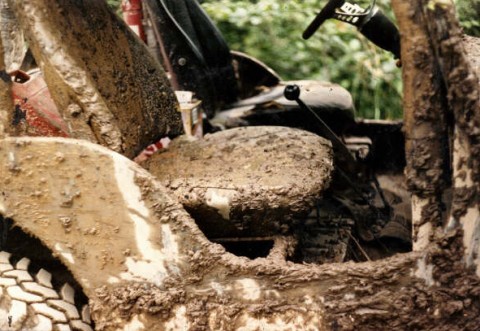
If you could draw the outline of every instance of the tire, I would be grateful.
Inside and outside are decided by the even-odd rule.
[[[23,330],[35,330],[42,331],[57,330],[61,331],[74,330],[88,331],[93,330],[90,318],[88,306],[84,306],[80,313],[75,305],[73,288],[68,284],[63,285],[58,292],[52,285],[51,280],[52,275],[41,268],[34,276],[27,270],[31,260],[23,258],[13,265],[10,261],[10,253],[0,251],[0,330],[4,331]]]

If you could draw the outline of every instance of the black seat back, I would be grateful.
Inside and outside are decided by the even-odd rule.
[[[165,66],[172,76],[173,88],[193,91],[203,102],[208,115],[212,116],[216,110],[220,109],[224,105],[237,100],[237,84],[229,47],[216,27],[201,7],[196,0],[146,0],[145,4],[151,18],[163,51],[163,58]]]

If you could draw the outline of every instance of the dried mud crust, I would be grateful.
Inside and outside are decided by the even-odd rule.
[[[463,39],[464,45],[468,59],[473,67],[478,76],[480,76],[480,38],[468,36],[466,34]]]
[[[19,0],[12,2],[12,6],[28,40],[29,46],[44,75],[51,94],[70,130],[70,137],[99,143],[115,151],[132,158],[150,143],[166,135],[176,135],[182,132],[181,116],[177,110],[178,105],[163,68],[150,54],[138,37],[109,9],[105,1],[45,1]]]
[[[246,234],[250,236],[285,233],[295,218],[305,216],[321,196],[322,192],[328,187],[333,166],[330,142],[316,135],[300,130],[282,127],[246,127],[228,130],[205,136],[204,140],[190,141],[183,139],[176,139],[165,152],[156,154],[146,162],[145,167],[161,181],[173,193],[196,220],[200,227],[210,237],[217,237]]]
[[[58,292],[51,283],[52,274],[41,268],[33,277],[29,269],[30,260],[24,257],[13,265],[10,260],[10,253],[1,250],[0,255],[0,330],[36,330],[41,331],[58,330],[62,331],[73,330],[86,331],[93,330],[88,306],[84,306],[80,313],[75,305],[73,288],[66,283]]]
[[[434,249],[434,256],[428,252],[413,252],[374,262],[320,265],[296,264],[267,258],[250,260],[225,253],[222,247],[208,241],[176,200],[148,173],[132,162],[100,146],[82,141],[56,138],[8,138],[1,142],[0,182],[6,189],[0,196],[5,211],[25,232],[40,237],[44,243],[72,272],[89,298],[97,330],[315,330],[384,330],[386,325],[391,330],[478,330],[480,315],[478,296],[480,292],[478,276],[464,267],[462,237],[458,236],[454,251],[448,238],[436,239],[442,249]],[[41,220],[54,220],[58,213],[58,207],[65,199],[66,188],[75,194],[68,210],[78,217],[67,233],[60,221],[47,224]],[[47,173],[53,174],[47,182],[52,188],[42,187],[42,177]],[[146,267],[139,267],[126,260],[125,252]],[[141,278],[131,279],[136,270]],[[123,200],[125,191],[129,193],[128,200]],[[96,234],[86,231],[94,226]]]
[[[315,263],[320,264],[338,262],[344,262],[346,257],[352,230],[354,224],[354,220],[341,210],[341,206],[332,199],[327,197],[320,202],[298,230],[299,246],[297,252],[298,255],[295,260],[307,263]]]

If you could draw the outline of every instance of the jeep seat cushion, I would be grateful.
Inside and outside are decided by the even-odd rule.
[[[288,232],[291,222],[306,215],[329,184],[333,166],[331,145],[329,141],[306,131],[283,127],[271,127],[260,126],[238,128],[219,132],[205,136],[203,140],[190,141],[184,137],[174,140],[167,150],[153,155],[144,166],[170,189],[194,218],[201,229],[211,238],[218,238],[236,236],[264,236]]]
[[[289,81],[284,84],[297,84],[301,90],[300,98],[315,112],[319,115],[322,119],[331,129],[340,134],[347,128],[354,123],[355,109],[352,96],[348,90],[337,84],[326,82],[310,80],[303,80],[299,81]],[[285,109],[287,113],[298,110],[297,102],[288,100],[283,96],[275,101],[276,104]],[[293,122],[290,118],[288,122]]]
[[[301,98],[304,102],[315,110],[317,109],[325,111],[328,110],[339,112],[347,112],[344,116],[353,118],[354,114],[354,106],[351,94],[344,88],[337,84],[328,82],[309,80],[303,80],[299,81],[289,81],[284,83],[284,85],[291,84],[298,84],[301,90]],[[297,103],[295,101],[291,101],[282,97],[274,101],[286,107],[297,107]]]
[[[253,125],[276,125],[294,127],[298,127],[315,132],[316,125],[312,121],[311,117],[300,110],[298,104],[294,101],[287,100],[282,94],[286,86],[292,84],[297,84],[301,90],[300,98],[335,132],[340,134],[348,127],[354,123],[354,115],[355,109],[351,94],[344,88],[337,84],[327,82],[308,80],[302,80],[300,81],[290,81],[284,82],[265,91],[255,96],[237,102],[231,105],[229,109],[218,113],[216,117],[212,119],[212,122],[223,125],[226,127],[234,127],[240,120]]]

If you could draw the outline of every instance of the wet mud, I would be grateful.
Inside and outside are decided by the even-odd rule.
[[[468,330],[479,324],[478,279],[462,266],[460,246],[454,245],[456,237],[441,235],[435,241],[439,246],[421,253],[398,254],[394,257],[374,262],[315,265],[280,262],[274,257],[260,258],[252,260],[226,253],[222,246],[209,242],[192,219],[166,188],[159,184],[153,176],[131,161],[94,144],[67,139],[53,138],[3,139],[0,148],[0,176],[2,191],[0,195],[0,212],[11,219],[26,232],[42,239],[46,246],[70,269],[90,300],[92,315],[98,330],[115,330],[119,329],[154,330],[286,330],[290,329],[335,330],[381,329],[386,325],[399,329],[427,329],[434,324],[456,329]],[[53,166],[56,170],[55,176],[46,177]],[[444,252],[441,246],[458,248]],[[451,281],[457,287],[446,290]]]
[[[333,169],[333,160],[331,144],[326,140],[309,132],[283,127],[264,127],[260,126],[232,129],[208,135],[203,140],[191,141],[184,139],[174,140],[167,150],[153,155],[144,166],[167,187],[196,220],[203,231],[212,237],[251,236],[264,236],[287,233],[294,222],[307,214],[329,186]]]
[[[155,61],[146,47],[120,19],[117,15],[109,10],[107,3],[103,1],[81,2],[70,0],[23,0],[14,2],[13,8],[24,29],[33,54],[43,72],[53,98],[65,120],[69,123],[72,137],[97,142],[131,158],[137,155],[144,147],[166,135],[176,135],[182,132],[180,114],[177,110],[178,106],[165,73],[159,63]]]
[[[373,262],[333,264],[319,266],[278,261],[276,257],[249,259],[228,254],[221,246],[210,243],[177,200],[192,192],[172,195],[171,190],[181,191],[192,177],[177,174],[165,181],[168,190],[146,171],[122,157],[96,145],[64,139],[2,139],[0,146],[0,214],[11,219],[27,233],[40,238],[72,272],[90,299],[93,317],[99,330],[133,329],[198,330],[282,330],[295,329],[340,330],[379,330],[388,327],[394,329],[476,330],[480,324],[480,283],[472,268],[465,268],[463,234],[460,228],[433,232],[428,249]],[[269,176],[254,176],[248,169],[255,166],[241,163],[236,166],[248,175],[235,178],[236,169],[225,167],[227,163],[245,159],[248,143],[231,136],[219,150],[205,145],[202,154],[191,149],[178,169],[199,162],[193,170],[210,169],[205,181],[218,183],[221,190],[230,190],[232,184],[248,179],[269,187],[270,181],[295,186],[292,190],[273,188],[271,192],[291,194],[292,206],[298,212],[311,201],[300,201],[299,197],[323,191],[326,180],[319,181],[311,192],[305,184],[306,179],[323,178],[329,173],[317,155],[304,151],[313,143],[304,136],[270,132],[256,140],[261,156],[258,169]],[[45,65],[46,72],[50,73],[59,101],[93,129],[90,137],[130,156],[143,143],[136,140],[137,131],[133,130],[133,138],[124,138],[123,126],[129,119],[112,124],[110,114],[106,115],[96,108],[82,108],[92,100],[80,99],[59,81],[55,70]],[[437,171],[441,166],[429,152],[420,148],[409,158],[418,158],[412,168],[427,172],[419,182],[415,181],[419,174],[410,174],[411,184],[420,192],[436,193],[442,175]],[[210,193],[210,200],[206,193],[196,193],[211,203],[217,214],[234,218],[232,212],[236,195]],[[248,193],[255,210],[263,208],[260,198],[275,206],[275,199],[268,194],[264,197],[247,187],[235,194]],[[43,2],[63,19],[69,17],[59,8],[68,2],[18,1],[28,8]],[[284,161],[283,167],[289,174],[275,172],[276,168],[261,168],[271,157]],[[475,137],[475,121],[467,121],[462,128],[469,137]],[[438,226],[437,208],[425,208],[428,220]],[[212,164],[222,147],[224,155],[232,155],[234,159]],[[315,168],[297,169],[292,161],[316,163]],[[430,131],[428,126],[418,126],[419,140]],[[432,114],[420,113],[417,119],[433,122]],[[114,26],[97,21],[93,26],[108,30]],[[166,124],[162,132],[147,131],[151,137],[168,131]],[[325,158],[329,159],[328,148],[322,148]],[[123,80],[121,76],[117,81],[119,91]],[[323,165],[322,174],[318,175],[318,166]],[[70,37],[69,25],[63,32]],[[163,159],[168,162],[182,155]],[[296,179],[295,185],[288,181],[289,177]],[[232,177],[218,176],[221,171]],[[279,147],[274,140],[284,142]],[[241,226],[249,225],[242,219]],[[92,76],[90,81],[101,80]]]

